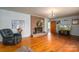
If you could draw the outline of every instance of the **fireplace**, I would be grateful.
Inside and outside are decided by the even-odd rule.
[[[44,20],[45,22],[44,18],[35,16],[31,16],[32,21],[31,19],[31,21],[32,25],[31,23],[32,27],[32,35],[37,35],[43,33],[44,33],[44,23],[45,25]]]
[[[42,33],[43,31],[44,26],[43,28],[44,25],[44,21],[42,20],[38,20],[36,23],[36,28],[35,26],[33,34]]]
[[[41,27],[35,27],[34,30],[33,34],[42,33],[43,32],[43,28]]]

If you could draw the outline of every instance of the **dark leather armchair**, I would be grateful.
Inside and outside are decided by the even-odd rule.
[[[18,43],[21,42],[22,37],[20,33],[13,33],[11,29],[3,29],[1,30],[0,31],[1,35],[3,38],[3,44],[6,45],[13,45]]]

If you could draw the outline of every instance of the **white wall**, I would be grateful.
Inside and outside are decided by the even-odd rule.
[[[22,36],[23,37],[27,37],[31,35],[31,17],[30,19],[31,15],[29,14],[25,14],[11,11],[4,10],[0,9],[0,29],[9,28],[13,30],[13,32],[16,32],[16,29],[12,29],[12,26],[11,21],[14,20],[25,20],[25,27],[23,28],[24,30]]]
[[[71,34],[74,35],[79,36],[79,25],[73,25],[72,27]]]
[[[65,17],[57,19],[57,20],[61,20],[61,24],[63,25],[67,25],[71,26],[72,30],[71,28],[71,35],[74,35],[79,36],[79,25],[72,25],[72,19],[79,19],[79,16],[71,16],[69,17]],[[67,21],[64,21],[65,20]]]
[[[47,34],[48,30],[48,20],[50,19],[46,18],[45,19],[45,26],[44,30]]]

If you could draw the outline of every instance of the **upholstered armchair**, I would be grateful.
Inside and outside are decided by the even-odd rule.
[[[17,44],[21,42],[22,37],[20,33],[13,33],[11,29],[2,29],[1,31],[0,29],[0,33],[3,39],[2,40],[3,44],[6,45],[13,45]]]

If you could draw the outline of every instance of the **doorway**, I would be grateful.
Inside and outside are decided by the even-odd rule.
[[[50,19],[48,22],[48,34],[50,31]]]
[[[56,21],[51,21],[50,26],[51,28],[50,29],[51,33],[56,34]]]

